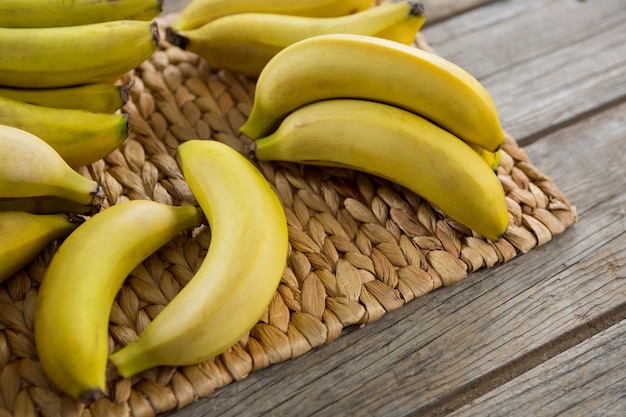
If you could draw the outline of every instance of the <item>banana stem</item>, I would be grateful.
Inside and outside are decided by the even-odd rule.
[[[189,39],[185,36],[175,32],[172,28],[168,27],[165,32],[166,36],[166,41],[179,48],[184,50],[189,43]]]
[[[408,3],[412,6],[409,15],[412,16],[422,16],[427,17],[426,11],[424,6],[422,3],[416,2],[410,2]]]

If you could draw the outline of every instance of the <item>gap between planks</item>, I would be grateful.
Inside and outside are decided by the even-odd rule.
[[[436,402],[417,410],[415,415],[422,417],[441,417],[453,412],[469,403],[554,357],[572,348],[590,338],[618,324],[626,319],[626,302],[602,314],[596,318],[572,329],[553,340],[528,352],[517,359],[478,378],[467,385],[463,386],[440,399]]]
[[[619,105],[626,103],[626,95],[617,97],[588,110],[577,114],[573,117],[556,123],[545,128],[532,133],[527,136],[516,138],[517,143],[522,147],[525,147],[559,130],[566,128],[584,120],[592,117]]]

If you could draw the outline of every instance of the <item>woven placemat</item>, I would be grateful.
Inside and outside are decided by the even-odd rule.
[[[33,339],[33,313],[38,287],[57,245],[50,245],[31,264],[0,285],[0,415],[49,416],[149,416],[183,407],[255,371],[298,356],[336,339],[347,326],[366,324],[435,289],[461,281],[472,271],[503,263],[552,239],[576,221],[576,211],[556,185],[534,165],[512,137],[507,136],[499,176],[504,187],[512,223],[504,237],[496,243],[485,241],[443,215],[418,196],[387,181],[350,170],[305,166],[289,163],[262,163],[258,165],[277,193],[285,209],[289,225],[290,250],[282,281],[266,313],[248,336],[218,358],[195,366],[154,368],[128,380],[111,378],[108,396],[89,406],[77,403],[55,389],[40,368]],[[124,82],[133,84],[131,99],[123,110],[131,114],[131,137],[117,150],[102,160],[80,169],[81,173],[102,183],[108,199],[104,207],[131,199],[149,199],[169,204],[196,203],[185,182],[175,152],[180,142],[195,138],[221,141],[246,154],[250,142],[236,133],[250,112],[255,80],[211,68],[197,56],[163,43],[163,47],[138,69],[124,77]],[[110,322],[110,351],[114,350],[134,339],[191,278],[210,245],[210,230],[203,226],[172,240],[138,267],[128,278],[113,307]],[[429,49],[424,39],[418,34],[415,46]]]

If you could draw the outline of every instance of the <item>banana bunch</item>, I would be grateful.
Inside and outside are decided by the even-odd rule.
[[[321,17],[310,9],[305,16],[304,6],[317,3],[321,1],[284,2],[280,1],[262,3],[265,7],[256,7],[258,2],[248,0],[239,2],[229,1],[228,14],[225,7],[220,11],[223,1],[196,0],[189,5],[172,26],[166,29],[166,40],[175,46],[196,53],[214,67],[230,70],[251,77],[258,77],[261,71],[271,58],[286,47],[300,40],[328,33],[352,33],[379,37],[410,45],[426,20],[423,5],[412,1],[390,3],[370,8],[364,8],[370,1],[350,6],[349,1],[343,0],[340,8],[338,2],[332,10],[337,10],[335,17]],[[198,19],[204,17],[203,24],[197,27],[198,23]],[[218,5],[212,8],[207,6],[214,3]],[[347,14],[358,9],[357,13]]]
[[[505,231],[509,220],[503,188],[496,174],[504,136],[493,101],[483,86],[462,68],[436,55],[396,42],[375,37],[351,34],[331,34],[317,36],[297,42],[281,51],[266,65],[258,79],[251,113],[240,131],[254,140],[253,155],[259,160],[275,160],[349,168],[380,176],[414,191],[456,221],[495,242]]]
[[[178,150],[185,177],[200,206],[172,206],[147,200],[133,200],[112,206],[91,217],[79,226],[62,243],[53,257],[42,281],[35,309],[35,343],[42,368],[57,387],[80,401],[91,402],[106,393],[107,360],[111,362],[122,376],[129,377],[145,369],[159,365],[189,365],[210,359],[231,347],[255,325],[271,301],[284,270],[288,248],[288,237],[285,213],[276,195],[260,172],[242,155],[226,145],[212,141],[190,140],[181,145]],[[180,232],[199,226],[205,219],[211,229],[211,241],[207,254],[194,276],[134,342],[109,355],[107,334],[110,311],[116,295],[124,280],[137,265]]]
[[[73,167],[91,164],[112,152],[128,137],[128,117],[117,112],[128,101],[128,87],[114,84],[122,75],[142,63],[158,48],[159,34],[156,22],[150,20],[161,12],[161,0],[76,0],[70,1],[48,0],[5,0],[0,3],[0,108],[0,124],[25,130],[45,140]]]
[[[117,148],[129,136],[129,116],[118,111],[128,100],[128,87],[113,84],[119,77],[148,58],[158,48],[159,36],[156,23],[149,20],[161,13],[161,0],[76,0],[70,1],[48,0],[5,0],[0,3],[0,173],[0,227],[2,234],[0,245],[0,280],[4,280],[21,268],[52,241],[68,235],[82,219],[72,213],[92,215],[97,212],[104,197],[99,184],[79,174],[75,169],[99,160]]]

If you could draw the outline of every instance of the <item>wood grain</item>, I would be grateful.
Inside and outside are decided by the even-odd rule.
[[[626,415],[626,364],[624,360],[626,353],[626,321],[623,321],[569,350],[557,356],[509,383],[503,385],[489,394],[451,414],[450,417],[519,415],[521,409],[527,415],[553,415],[620,417]]]
[[[626,23],[626,2],[622,0],[599,2],[581,2],[557,0],[545,1],[496,2],[424,29],[423,33],[438,53],[463,67],[479,79],[491,94],[500,112],[503,124],[508,131],[521,142],[528,137],[534,138],[544,130],[567,123],[597,108],[599,104],[624,99],[626,95],[626,35],[623,28]]]

